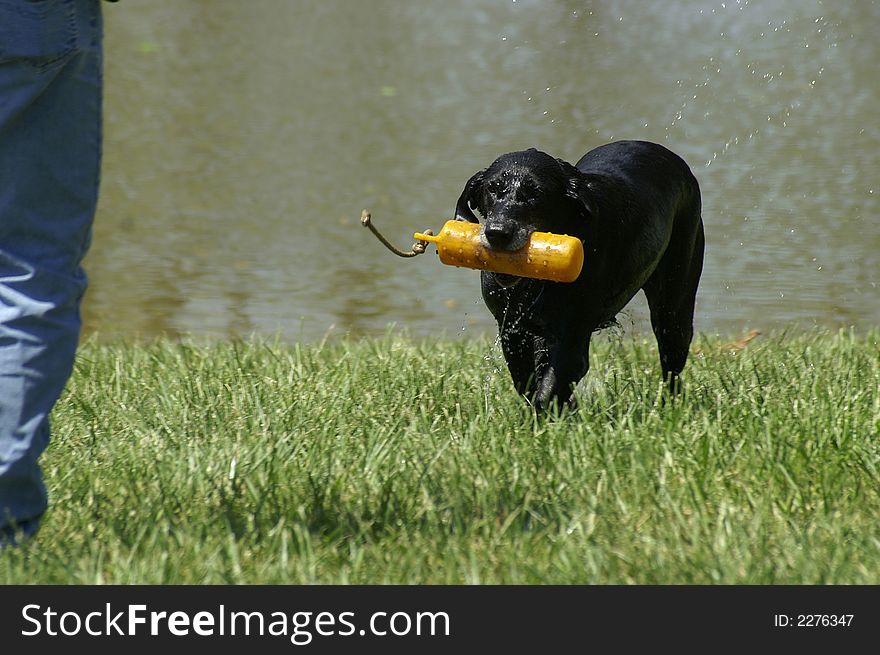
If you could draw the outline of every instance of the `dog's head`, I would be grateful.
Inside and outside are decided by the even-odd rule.
[[[583,230],[583,222],[590,209],[587,185],[584,175],[569,163],[532,148],[528,150],[508,153],[499,157],[486,169],[478,172],[469,179],[456,205],[456,220],[479,222],[474,209],[482,216],[481,240],[485,246],[498,250],[515,251],[525,246],[532,232],[537,231],[577,235]]]

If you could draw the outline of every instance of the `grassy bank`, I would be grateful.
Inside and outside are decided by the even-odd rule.
[[[401,337],[306,346],[243,342],[202,346],[164,342],[141,345],[85,344],[69,387],[54,414],[54,440],[42,460],[50,493],[50,510],[36,539],[23,548],[0,551],[0,583],[832,583],[880,583],[880,332],[762,336],[738,352],[701,339],[686,371],[685,402],[663,403],[653,339],[600,337],[591,353],[593,369],[580,390],[582,401],[577,412],[552,421],[536,419],[513,391],[497,347],[486,341],[415,342]]]

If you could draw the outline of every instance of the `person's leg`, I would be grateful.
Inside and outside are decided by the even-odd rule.
[[[70,375],[80,331],[79,305],[87,283],[81,264],[88,247],[97,200],[101,152],[102,30],[100,0],[45,0],[38,3],[0,0],[0,541],[11,541],[17,531],[33,535],[48,504],[38,458],[49,442],[49,414]]]

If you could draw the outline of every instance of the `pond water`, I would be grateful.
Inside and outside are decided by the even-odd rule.
[[[257,334],[310,342],[331,335],[382,335],[391,324],[417,335],[494,333],[494,323],[480,300],[478,273],[444,266],[432,254],[405,261],[390,254],[358,223],[363,207],[398,246],[408,248],[414,231],[443,225],[468,177],[504,152],[534,146],[572,162],[597,145],[624,137],[657,141],[687,159],[702,187],[707,250],[697,307],[696,331],[724,335],[814,326],[866,328],[880,324],[880,83],[878,79],[880,4],[869,1],[749,1],[389,0],[127,0],[104,6],[106,25],[105,152],[101,195],[92,249],[86,262],[91,282],[84,310],[86,332],[109,338],[190,335],[219,338]],[[633,333],[650,330],[641,294],[619,319]]]

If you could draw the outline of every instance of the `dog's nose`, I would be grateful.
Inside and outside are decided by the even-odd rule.
[[[515,227],[509,223],[493,223],[491,224],[486,224],[484,228],[484,236],[489,245],[494,248],[504,248],[510,244],[515,233]]]

